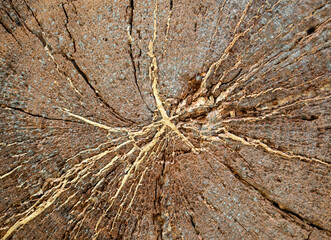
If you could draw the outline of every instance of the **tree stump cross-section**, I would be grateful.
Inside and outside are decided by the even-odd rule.
[[[0,233],[1,239],[219,239],[331,239],[330,176],[331,154],[331,50],[331,2],[324,0],[242,0],[209,0],[205,1],[167,0],[134,1],[76,0],[1,0],[0,5]]]

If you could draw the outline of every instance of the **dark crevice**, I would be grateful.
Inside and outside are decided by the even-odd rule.
[[[123,239],[123,234],[122,236],[121,231],[123,223],[124,222],[121,222],[118,228],[116,239],[116,240],[120,240]]]
[[[313,121],[318,119],[319,117],[320,116],[312,115],[305,115],[301,117],[302,120],[307,121]]]
[[[196,226],[196,224],[192,215],[188,214],[190,218],[190,222],[197,236],[200,236],[200,233]]]
[[[137,67],[138,71],[140,71],[140,62],[138,60]]]
[[[27,8],[28,8],[35,20],[42,31],[44,31],[44,30],[36,15],[29,5],[27,4],[26,0],[24,0],[24,4],[25,3]]]
[[[142,39],[141,35],[141,31],[138,29],[136,29],[137,34],[139,39]],[[141,50],[140,48],[140,52],[138,56],[140,57],[141,55]]]
[[[194,25],[194,30],[192,31],[196,32],[197,30],[197,21]]]
[[[66,10],[64,4],[61,4],[61,6],[65,15],[66,19],[65,23],[65,27],[69,35],[69,36],[73,43],[74,53],[76,53],[76,44],[75,40],[72,35],[71,32],[68,27],[69,22],[69,18]]]
[[[73,67],[76,69],[79,74],[85,81],[89,87],[94,93],[95,95],[98,99],[100,101],[107,107],[116,118],[124,122],[136,123],[134,121],[127,119],[118,114],[104,99],[101,95],[99,91],[92,85],[88,77],[78,65],[75,59],[69,57],[64,53],[62,53],[62,56],[72,63]]]
[[[47,41],[44,36],[45,32],[41,24],[36,16],[36,15],[30,7],[26,2],[26,0],[24,0],[28,9],[29,9],[31,13],[38,25],[41,30],[42,31],[37,33],[28,28],[26,24],[24,24],[26,28],[40,40],[44,47],[47,47],[53,54],[53,49],[49,43]],[[65,54],[64,56],[68,61],[69,59]],[[66,12],[65,13],[66,15]]]
[[[241,73],[243,69],[241,68],[240,68],[237,74],[229,81],[226,83],[230,83],[234,81]],[[222,82],[221,86],[223,84]]]
[[[52,51],[52,50],[51,46],[48,45],[46,40],[43,35],[43,33],[44,31],[42,26],[38,20],[35,14],[26,2],[25,0],[24,1],[26,5],[26,6],[31,13],[37,23],[39,27],[42,31],[43,32],[36,32],[29,28],[22,19],[21,15],[19,13],[11,2],[12,6],[13,9],[18,17],[18,18],[22,24],[30,33],[34,35],[39,39],[43,46],[43,47],[47,47],[46,46]]]
[[[309,240],[311,235],[313,231],[312,229],[311,233],[310,231],[306,239],[304,240]]]
[[[184,192],[180,192],[181,194],[180,196],[185,200],[186,206],[190,206],[189,207],[191,214],[187,212],[186,213],[189,217],[189,221],[191,224],[195,232],[199,239],[202,239],[201,234],[192,215],[190,215],[194,213],[194,210],[192,206],[191,205],[190,207],[191,203],[188,198],[186,194]]]
[[[196,227],[192,216],[190,215],[189,214],[190,218],[190,221],[194,229],[196,229]]]
[[[313,223],[304,217],[296,213],[289,209],[285,209],[283,204],[281,208],[280,203],[279,203],[275,201],[266,193],[257,186],[251,183],[241,176],[233,167],[228,164],[224,162],[222,162],[223,165],[227,167],[227,168],[233,175],[235,177],[241,182],[245,185],[255,190],[261,195],[276,208],[281,212],[287,216],[292,217],[290,218],[294,219],[294,216],[302,222],[305,223],[310,226],[316,228],[316,229],[324,231],[328,233],[331,233],[329,230],[322,227],[314,223]],[[294,222],[298,223],[298,220]],[[302,225],[301,222],[300,225]]]
[[[134,8],[134,0],[130,0],[130,6],[128,7],[131,7],[132,11],[133,12]],[[133,14],[132,12],[132,16],[131,16],[133,19]],[[131,22],[132,22],[132,21],[131,20]]]
[[[16,14],[15,17],[16,17],[15,22],[18,26],[22,26],[26,27],[24,28],[22,28],[22,29],[27,36],[29,37],[29,36],[25,30],[25,29],[26,28],[30,33],[31,33],[35,35],[34,31],[33,33],[32,31],[25,23],[23,19],[17,10],[11,0],[10,3],[12,9],[15,13]]]
[[[329,4],[327,2],[329,1],[325,1],[325,3],[324,3],[315,9],[311,14],[312,15],[313,15],[318,11],[325,7],[325,6]]]
[[[22,25],[19,20],[18,18],[14,19],[13,18],[8,12],[6,9],[0,9],[4,11],[9,18],[10,20],[11,18],[11,21],[15,23],[19,26],[23,26]]]
[[[133,227],[131,231],[131,235],[132,237],[135,231],[136,231],[138,220],[137,220],[135,221],[134,222]]]
[[[145,100],[142,95],[142,93],[140,87],[138,83],[137,74],[135,63],[132,51],[132,44],[129,44],[129,53],[133,69],[134,78],[135,84],[138,90],[140,96],[146,106],[149,111],[153,113],[153,112],[147,104]],[[138,64],[139,68],[138,69],[140,68],[139,63]]]
[[[7,105],[3,104],[1,104],[1,108],[15,110],[23,113],[34,117],[41,118],[48,120],[57,121],[61,121],[75,123],[84,124],[81,122],[73,121],[73,120],[57,118],[53,118],[32,113],[20,108]]]
[[[77,9],[75,5],[74,6],[74,1],[69,1],[68,3],[72,5],[74,9],[75,13],[76,15],[77,13]]]
[[[173,8],[173,0],[170,0],[170,5],[169,3],[170,7],[170,10],[174,9]]]
[[[306,34],[309,35],[315,32],[316,28],[313,26],[311,27],[305,31],[308,33]]]
[[[104,179],[107,179],[111,174],[117,170],[117,168],[122,164],[119,163],[113,167],[104,177]]]
[[[226,82],[222,82],[219,86],[218,90],[222,89],[220,88],[225,86],[227,85],[229,86],[230,85],[239,77],[243,70],[244,69],[240,68],[237,74],[228,81]],[[207,95],[210,95],[211,94],[210,91],[215,88],[213,87],[217,84],[213,84],[215,85],[212,85],[209,89],[207,93]],[[220,93],[219,93],[214,96],[216,99]]]
[[[127,11],[128,26],[129,30],[128,30],[130,35],[128,40],[129,52],[130,57],[133,70],[134,80],[140,96],[146,106],[149,111],[153,113],[154,112],[150,109],[145,100],[143,97],[140,87],[138,83],[137,72],[137,70],[133,54],[132,39],[133,23],[134,5],[134,1],[132,0],[130,0],[130,5],[128,6],[126,11]]]
[[[6,31],[6,32],[12,36],[19,45],[22,49],[22,45],[21,44],[14,35],[9,27],[8,28],[2,20],[1,18],[0,20],[0,25],[2,25],[2,26]]]
[[[165,168],[166,160],[165,156],[163,156],[163,159],[162,170],[161,174],[162,180],[165,176]],[[163,181],[164,183],[164,180]]]
[[[301,40],[302,42],[303,37],[299,37],[296,41],[295,43],[298,44],[300,44]],[[293,48],[297,45],[293,45],[295,46],[290,49],[290,50],[295,49]]]

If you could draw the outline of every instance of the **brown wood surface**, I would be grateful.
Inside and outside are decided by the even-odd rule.
[[[113,0],[0,0],[0,235],[1,239],[199,239],[271,239],[331,239],[330,175],[331,101],[331,60],[330,56],[331,32],[331,3],[327,0],[210,0],[203,1],[173,0],[128,1]]]

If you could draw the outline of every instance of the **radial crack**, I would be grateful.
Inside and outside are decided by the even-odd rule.
[[[147,104],[144,98],[143,97],[140,87],[138,83],[137,72],[134,58],[133,53],[133,40],[132,36],[133,26],[134,6],[134,1],[132,0],[130,0],[130,4],[127,8],[128,27],[127,28],[128,41],[129,51],[130,58],[133,70],[133,72],[135,84],[138,90],[140,97],[143,101],[149,111],[153,113],[153,112]]]
[[[189,215],[190,222],[197,236],[200,238],[200,233],[197,227],[196,228],[196,224],[192,215],[191,214],[187,214]]]
[[[26,110],[20,108],[7,105],[3,104],[1,104],[1,108],[14,110],[17,111],[18,111],[33,117],[42,118],[47,120],[58,121],[62,121],[66,122],[77,123],[81,124],[80,122],[67,119],[55,118],[50,117],[37,114],[29,112]]]
[[[69,36],[73,43],[74,53],[76,52],[76,42],[71,33],[71,32],[68,27],[69,22],[69,18],[67,12],[65,8],[65,4],[61,4],[61,6],[65,15],[66,18],[65,23],[65,27],[69,35]]]
[[[276,201],[271,197],[257,185],[246,179],[237,171],[232,167],[228,164],[224,162],[222,162],[223,165],[227,167],[227,168],[233,175],[236,178],[245,185],[250,187],[254,189],[255,190],[269,202],[281,212],[289,216],[293,219],[297,218],[298,219],[302,222],[307,224],[310,226],[326,232],[331,233],[329,230],[322,227],[312,222],[308,219],[291,210],[282,204]]]
[[[110,111],[116,118],[124,122],[136,123],[134,121],[126,118],[118,114],[108,103],[102,96],[100,93],[91,83],[85,72],[79,67],[75,59],[69,57],[65,54],[62,54],[66,59],[70,61],[81,77],[82,77],[93,92],[99,101],[103,103]]]
[[[0,25],[2,25],[2,26],[6,31],[8,33],[11,35],[21,48],[22,48],[22,45],[21,44],[12,32],[10,28],[6,26],[6,25],[2,20],[0,17]]]

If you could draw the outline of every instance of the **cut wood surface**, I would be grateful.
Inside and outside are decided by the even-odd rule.
[[[204,1],[172,0],[129,1],[111,0],[0,0],[0,236],[1,240],[36,239],[187,239],[192,240],[226,239],[300,239],[322,240],[331,239],[331,73],[331,2],[327,0],[208,0]]]

